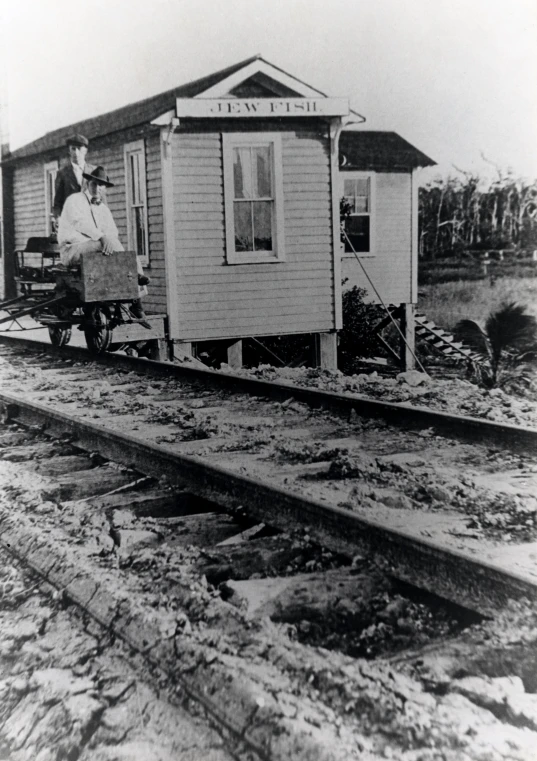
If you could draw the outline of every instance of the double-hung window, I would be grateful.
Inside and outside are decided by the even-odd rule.
[[[145,163],[145,148],[143,139],[124,145],[127,216],[127,228],[128,250],[135,250],[144,265],[149,264],[149,244],[147,210],[146,172]]]
[[[45,181],[45,213],[46,217],[45,222],[45,228],[47,237],[52,233],[52,226],[53,214],[52,214],[55,192],[55,182],[58,171],[58,161],[52,161],[44,165]]]
[[[272,133],[225,134],[223,140],[226,245],[227,264],[279,261],[284,260],[283,196],[281,142],[280,135]]]
[[[342,172],[343,196],[350,213],[345,220],[345,231],[348,237],[344,242],[344,248],[345,254],[353,254],[353,250],[360,254],[374,254],[374,225],[375,177],[373,173],[355,172]]]

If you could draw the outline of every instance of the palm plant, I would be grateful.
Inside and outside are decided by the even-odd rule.
[[[456,337],[482,356],[486,362],[482,375],[482,379],[486,386],[509,385],[529,385],[531,381],[530,368],[537,356],[537,319],[526,311],[526,307],[513,302],[502,304],[498,309],[490,313],[483,328],[475,320],[464,319],[457,324],[454,331]]]

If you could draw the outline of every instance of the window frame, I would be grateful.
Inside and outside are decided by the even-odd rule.
[[[57,159],[44,164],[45,205],[45,225],[46,235],[50,236],[53,231],[52,225],[53,215],[53,208],[55,192],[55,182],[59,169],[59,163]]]
[[[225,235],[226,243],[226,264],[255,264],[285,261],[284,216],[282,155],[281,135],[277,133],[263,132],[253,132],[251,133],[222,133],[222,141],[224,180]],[[273,248],[271,252],[238,252],[235,248],[235,221],[234,210],[235,196],[233,152],[235,148],[250,147],[267,147],[271,149],[272,158],[273,198]]]
[[[127,250],[135,250],[139,257],[141,263],[147,267],[150,263],[147,186],[145,140],[141,139],[124,145],[125,188],[127,227]],[[146,254],[142,255],[136,249],[135,215],[133,211],[135,207],[143,207],[144,241]],[[131,169],[131,157],[134,153],[140,155],[139,166],[140,170],[139,179],[140,203],[135,204],[132,191],[133,181]]]
[[[355,252],[360,257],[372,257],[377,255],[376,246],[376,173],[369,171],[340,171],[341,182],[340,187],[341,193],[340,198],[345,198],[344,185],[344,180],[361,180],[365,179],[369,180],[369,185],[370,191],[369,200],[370,208],[369,212],[355,213],[350,216],[369,216],[369,251],[365,252]],[[343,246],[342,253],[342,258],[354,258],[354,252],[345,250],[345,240],[342,245]]]

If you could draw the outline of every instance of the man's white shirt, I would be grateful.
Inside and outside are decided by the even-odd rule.
[[[85,170],[85,164],[83,168],[79,165],[72,162],[71,162],[73,171],[75,175],[80,186],[82,187],[83,183],[83,174]]]
[[[64,258],[64,251],[68,260],[69,246],[74,243],[78,243],[90,240],[98,240],[105,236],[112,239],[115,250],[123,252],[124,248],[120,242],[117,228],[110,211],[104,202],[97,204],[92,204],[90,195],[88,191],[71,194],[66,200],[59,222],[58,239],[62,254],[62,262]]]

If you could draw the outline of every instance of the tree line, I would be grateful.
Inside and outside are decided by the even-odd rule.
[[[419,194],[419,229],[420,255],[426,259],[431,259],[461,255],[468,250],[537,249],[537,181],[530,183],[511,174],[499,171],[496,179],[484,181],[478,176],[467,172],[460,172],[461,176],[438,179],[421,188]]]

